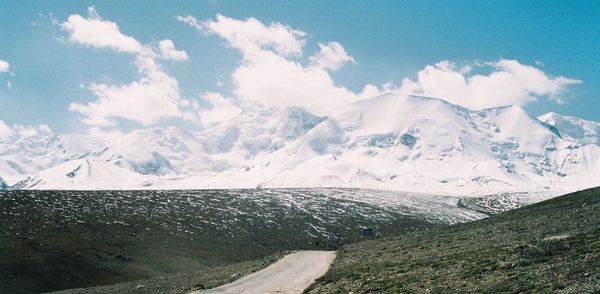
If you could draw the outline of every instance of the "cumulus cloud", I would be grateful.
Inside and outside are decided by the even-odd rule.
[[[152,58],[138,57],[136,64],[142,75],[141,79],[125,85],[92,84],[88,87],[98,99],[87,104],[71,103],[69,109],[84,115],[83,122],[88,125],[105,126],[114,124],[111,118],[121,118],[147,125],[153,124],[164,118],[182,116],[181,106],[185,104],[185,100],[181,98],[177,80],[162,71]]]
[[[146,53],[146,48],[134,38],[123,34],[115,22],[103,20],[96,11],[94,7],[88,7],[88,17],[86,18],[76,14],[68,17],[67,21],[60,24],[61,28],[69,33],[69,41],[96,48],[108,48],[120,52],[138,54]]]
[[[10,139],[15,133],[12,128],[5,123],[1,120],[0,121],[0,142],[6,142],[10,140]]]
[[[546,97],[559,103],[563,102],[561,94],[565,92],[568,86],[581,83],[582,81],[561,76],[555,77],[551,76],[533,66],[522,64],[515,60],[501,59],[495,62],[479,63],[462,67],[453,62],[445,60],[432,65],[428,65],[422,70],[418,72],[416,82],[406,77],[402,82],[400,88],[394,91],[412,94],[441,98],[453,103],[474,109],[479,109],[507,105],[516,105],[521,106],[534,101],[542,97]],[[476,74],[476,70],[492,70],[487,74]]]
[[[356,63],[352,56],[347,53],[344,48],[340,43],[334,41],[327,44],[323,44],[319,43],[320,51],[316,54],[310,57],[311,64],[316,67],[333,70],[337,70],[347,63],[350,62],[355,64]]]
[[[191,16],[179,16],[175,18],[193,27],[205,34],[214,34],[224,39],[227,46],[238,50],[242,56],[241,65],[232,73],[232,79],[234,86],[234,92],[241,101],[252,102],[256,101],[264,105],[280,107],[297,106],[303,107],[316,114],[330,114],[347,104],[362,99],[365,93],[356,93],[335,84],[327,70],[336,70],[346,63],[355,61],[338,42],[333,42],[326,44],[320,44],[320,51],[310,58],[309,64],[305,65],[301,60],[306,33],[280,23],[273,23],[266,25],[254,18],[240,20],[218,15],[215,20],[199,21]],[[375,86],[371,85],[365,89],[372,90]]]
[[[398,88],[389,82],[380,87],[370,84],[365,85],[361,92],[354,92],[342,86],[336,85],[328,72],[338,70],[344,65],[356,62],[339,42],[320,43],[318,52],[308,58],[308,65],[302,62],[303,49],[306,33],[279,23],[266,25],[254,18],[240,20],[218,15],[215,20],[199,21],[190,16],[176,18],[206,34],[214,34],[224,39],[227,45],[238,50],[242,56],[242,60],[238,68],[232,74],[235,95],[243,101],[257,101],[265,105],[278,107],[301,106],[314,113],[326,115],[338,110],[345,105],[359,100],[380,95],[387,92],[398,92],[435,97],[470,108],[477,109],[507,105],[524,105],[542,98],[547,98],[558,103],[564,103],[563,94],[569,87],[582,81],[561,76],[552,76],[534,66],[522,64],[515,60],[502,59],[494,62],[475,63],[464,66],[446,60],[427,66],[417,74],[417,80],[405,78]]]
[[[243,54],[247,55],[260,52],[263,50],[272,50],[281,55],[300,55],[305,42],[302,38],[307,34],[299,30],[295,30],[286,25],[275,22],[267,26],[255,18],[249,18],[245,20],[239,20],[231,18],[218,14],[215,20],[208,20],[200,23],[192,17],[180,17],[179,19],[207,33],[214,33],[226,40],[227,44],[233,48],[240,50]]]
[[[10,64],[6,61],[0,59],[0,73],[8,72],[10,69]]]
[[[168,60],[179,61],[183,61],[188,59],[188,56],[186,52],[181,50],[177,50],[172,40],[168,39],[166,39],[159,42],[159,51],[161,55],[161,57]]]
[[[86,103],[70,103],[69,110],[83,114],[82,122],[89,125],[98,126],[115,125],[114,119],[119,118],[147,125],[153,124],[164,118],[183,118],[186,111],[182,109],[190,102],[181,97],[178,81],[165,72],[155,60],[160,59],[179,61],[188,59],[187,53],[176,49],[174,44],[169,38],[159,42],[157,52],[150,46],[142,44],[134,38],[121,33],[116,23],[104,20],[100,17],[94,8],[90,6],[87,18],[77,15],[71,15],[66,22],[61,23],[61,28],[69,33],[69,41],[96,48],[105,48],[134,55],[140,79],[124,85],[110,85],[94,83],[86,87],[98,98],[96,100]]]
[[[116,117],[148,125],[153,124],[165,118],[178,118],[199,123],[207,128],[237,115],[241,110],[242,104],[258,102],[266,106],[284,107],[300,106],[316,114],[328,115],[357,100],[374,97],[386,92],[400,92],[441,98],[453,103],[476,109],[510,104],[521,105],[546,97],[560,103],[564,92],[568,87],[581,81],[560,76],[556,77],[547,74],[535,67],[504,59],[495,62],[479,63],[462,66],[450,61],[442,61],[419,71],[415,80],[405,78],[398,88],[389,82],[380,87],[370,84],[365,85],[361,91],[355,92],[335,83],[330,74],[347,64],[356,64],[354,59],[339,42],[319,43],[319,50],[310,56],[303,54],[307,33],[277,22],[265,24],[254,18],[238,19],[217,15],[215,19],[199,21],[192,16],[176,16],[177,20],[194,28],[204,35],[215,35],[225,40],[225,45],[238,51],[242,59],[231,75],[234,98],[228,98],[219,93],[207,92],[197,100],[185,99],[181,96],[177,80],[164,71],[157,62],[161,60],[183,61],[189,59],[187,52],[176,49],[174,42],[166,38],[153,46],[142,44],[134,38],[123,34],[116,23],[103,20],[92,6],[87,17],[72,14],[60,27],[69,33],[69,41],[91,47],[108,49],[133,55],[140,76],[138,80],[122,85],[111,85],[96,83],[86,86],[98,99],[87,103],[71,103],[70,109],[83,115],[82,122],[94,126],[114,125]]]
[[[343,87],[336,86],[328,73],[324,69],[316,67],[305,67],[299,62],[288,59],[268,51],[263,52],[245,60],[234,72],[232,76],[235,87],[234,91],[238,97],[246,101],[258,101],[264,105],[280,107],[297,106],[303,107],[316,114],[330,114],[338,110],[345,105],[359,99],[358,95]]]

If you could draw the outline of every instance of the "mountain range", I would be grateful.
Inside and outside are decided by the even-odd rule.
[[[314,115],[301,108],[270,108],[255,104],[248,106],[237,116],[212,128],[199,131],[184,130],[174,127],[140,129],[114,137],[94,137],[89,135],[44,133],[0,144],[0,187],[20,189],[155,189],[293,187],[354,187],[442,194],[480,194],[517,191],[572,191],[600,185],[600,123],[549,113],[536,118],[515,105],[474,111],[438,99],[398,94],[387,94],[349,105],[328,117]]]

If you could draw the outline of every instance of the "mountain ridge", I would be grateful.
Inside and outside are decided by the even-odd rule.
[[[97,148],[55,148],[61,144],[48,145],[59,151],[41,153],[46,165],[35,168],[21,168],[25,173],[17,187],[40,189],[150,189],[205,188],[304,187],[334,186],[445,193],[488,193],[514,191],[576,190],[600,184],[595,178],[600,178],[600,146],[588,136],[575,136],[570,128],[565,130],[558,115],[546,115],[535,118],[518,106],[506,106],[475,111],[436,98],[393,94],[387,94],[351,104],[328,117],[315,116],[300,108],[281,109],[253,106],[232,119],[205,131],[185,131],[174,127],[143,129],[126,134],[116,142],[109,142],[81,135],[80,140],[86,146],[98,144]],[[0,152],[0,176],[10,174],[13,179],[15,172],[5,172],[16,153]],[[571,124],[584,126],[590,135],[595,123],[568,117]],[[80,165],[89,169],[90,176],[75,171]],[[72,142],[79,142],[76,135],[62,135]],[[34,162],[36,158],[26,158],[18,162]],[[60,157],[60,150],[69,150]],[[110,178],[113,174],[124,178]]]

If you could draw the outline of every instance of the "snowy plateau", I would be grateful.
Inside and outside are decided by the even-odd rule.
[[[141,129],[110,138],[76,134],[40,134],[0,143],[0,189],[54,189],[77,190],[112,189],[179,189],[321,187],[365,188],[447,195],[480,195],[509,192],[568,192],[600,185],[600,123],[550,113],[536,118],[515,105],[474,111],[438,99],[397,94],[388,94],[354,103],[327,117],[316,116],[300,108],[269,108],[254,104],[247,107],[236,117],[209,129],[194,132],[173,127]]]

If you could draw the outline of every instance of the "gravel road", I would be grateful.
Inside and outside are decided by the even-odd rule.
[[[193,294],[217,293],[245,293],[250,294],[275,293],[282,294],[301,293],[316,279],[325,274],[328,270],[335,258],[335,251],[300,251],[285,256],[271,265],[261,270],[241,278],[233,282],[213,289],[201,291],[193,292]]]

